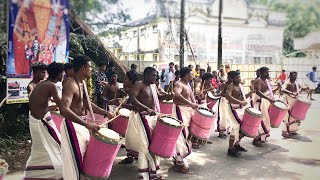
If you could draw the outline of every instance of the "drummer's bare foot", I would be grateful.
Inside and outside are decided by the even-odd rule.
[[[309,99],[315,101],[315,99],[311,98]]]
[[[209,140],[205,143],[209,144],[213,144],[213,142]]]
[[[252,143],[254,146],[259,147],[263,147],[263,146],[260,140],[258,139],[254,139]]]
[[[228,153],[227,153],[229,156],[236,157],[240,156],[241,154],[239,151],[234,148],[232,149],[228,149]]]
[[[178,172],[185,174],[193,174],[193,172],[189,170],[191,169],[187,167],[186,167],[183,165],[175,164],[174,169]]]
[[[233,146],[235,147],[234,148],[238,151],[247,152],[247,150],[238,144]]]
[[[134,158],[132,157],[128,157],[119,162],[119,164],[132,164],[134,162]]]
[[[226,138],[227,135],[223,132],[219,132],[219,133],[218,137],[221,138]]]
[[[292,132],[289,134],[294,135],[300,135],[300,134],[296,132]]]
[[[121,144],[121,148],[125,148],[127,147],[123,144]]]

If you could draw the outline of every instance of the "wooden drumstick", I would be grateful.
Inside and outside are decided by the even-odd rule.
[[[106,122],[103,123],[98,126],[101,127],[102,127],[107,124],[113,121],[119,117],[120,115],[120,114],[111,119],[106,121]]]
[[[60,54],[64,56],[64,57],[69,59],[71,60],[75,59],[74,58],[64,55],[61,51]]]
[[[83,81],[84,87],[84,89],[85,93],[89,108],[89,112],[90,112],[93,122],[95,123],[95,119],[91,104],[91,103],[88,93],[85,81]]]

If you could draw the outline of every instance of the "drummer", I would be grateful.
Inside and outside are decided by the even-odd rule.
[[[254,98],[254,108],[258,109],[259,110],[263,113],[263,120],[259,129],[259,136],[256,137],[253,141],[253,145],[259,147],[263,147],[262,143],[266,143],[266,138],[269,134],[270,128],[270,119],[268,110],[270,105],[274,103],[275,101],[274,95],[273,93],[278,89],[272,90],[269,80],[268,81],[269,75],[269,68],[265,67],[261,67],[259,71],[260,73],[260,78],[256,79],[255,82],[254,87],[256,94]]]
[[[134,161],[138,159],[138,148],[139,146],[137,142],[136,143],[136,138],[140,136],[138,132],[132,123],[133,122],[129,120],[127,130],[125,136],[125,142],[127,154],[127,157],[119,162],[119,164],[130,164],[134,162]],[[132,70],[131,70],[126,73],[125,79],[123,84],[124,86],[124,90],[127,94],[131,94],[135,83],[138,81],[139,76],[137,72]],[[139,111],[136,107],[131,104],[131,102],[127,101],[126,103],[121,106],[130,110]]]
[[[159,98],[161,100],[168,98],[169,94],[164,95],[160,95],[155,84],[157,73],[156,69],[151,67],[147,67],[144,71],[143,76],[143,80],[136,82],[131,92],[130,97],[132,104],[140,110],[135,112],[134,111],[130,112],[132,113],[129,117],[129,122],[132,121],[137,129],[138,129],[139,135],[136,140],[136,143],[139,144],[138,150],[139,152],[138,161],[139,175],[139,179],[152,179],[156,178],[159,179],[163,179],[162,177],[156,174],[156,172],[159,168],[160,160],[157,156],[150,154],[149,149],[153,127],[156,125],[157,118],[156,114],[160,112]]]
[[[60,142],[60,134],[56,126],[52,120],[48,105],[48,101],[52,96],[58,107],[60,104],[60,98],[58,94],[57,88],[55,83],[62,81],[64,68],[63,64],[54,62],[49,65],[48,70],[49,75],[48,79],[39,83],[33,90],[29,99],[30,114],[29,117],[29,124],[32,141],[31,154],[27,162],[26,166],[25,177],[23,178],[30,179],[34,179],[46,177],[48,179],[61,179],[62,177],[61,165]],[[44,166],[53,166],[58,168],[50,169],[40,168]],[[38,168],[33,168],[35,167],[40,167]]]
[[[219,94],[221,95],[220,99],[218,103],[218,112],[217,129],[219,133],[218,137],[221,138],[226,138],[227,134],[228,134],[227,130],[229,125],[230,114],[228,106],[228,101],[226,98],[226,92],[228,87],[233,81],[233,80],[229,74],[228,72],[228,74],[227,81],[221,84],[219,89],[221,93]]]
[[[102,95],[103,99],[107,100],[108,108],[107,106],[108,111],[109,109],[112,113],[116,107],[116,106],[120,104],[121,98],[125,96],[125,92],[121,91],[119,85],[118,81],[117,83],[118,78],[117,74],[115,71],[111,71],[109,74],[109,82],[105,84]]]
[[[30,97],[31,93],[35,87],[38,83],[45,79],[47,72],[47,65],[41,62],[38,62],[32,65],[33,77],[32,81],[30,81],[27,87],[28,96]]]
[[[240,127],[243,115],[244,115],[245,108],[248,104],[246,101],[247,98],[250,97],[253,92],[254,91],[251,91],[247,94],[245,94],[244,89],[241,83],[240,72],[236,71],[231,71],[228,73],[228,77],[233,80],[231,84],[227,87],[226,96],[226,97],[230,104],[229,105],[228,109],[230,114],[230,118],[229,121],[231,125],[232,129],[231,134],[229,140],[229,144],[228,155],[235,157],[241,155],[240,151],[246,152],[247,150],[240,146],[240,141],[244,136],[240,131]]]
[[[290,109],[291,109],[296,101],[298,96],[301,91],[301,87],[296,80],[297,80],[297,72],[290,72],[289,79],[286,81],[284,83],[282,87],[282,91],[284,94],[283,98],[288,105]],[[282,136],[286,138],[290,138],[292,134],[293,135],[297,134],[298,126],[300,125],[299,121],[298,121],[290,115],[290,111],[289,111],[284,118],[284,122],[282,130]]]
[[[188,139],[189,133],[188,129],[190,125],[191,119],[194,114],[194,109],[198,109],[198,105],[196,103],[195,98],[189,83],[193,78],[192,68],[184,67],[180,70],[180,80],[175,83],[174,88],[174,102],[172,114],[178,119],[184,123],[184,128],[177,142],[176,149],[177,155],[175,158],[175,170],[182,173],[192,173],[189,168],[189,165],[186,158],[191,152],[190,142]]]
[[[63,179],[68,180],[74,180],[80,178],[80,169],[82,165],[83,156],[86,151],[87,146],[90,136],[89,130],[93,132],[99,130],[99,126],[95,123],[87,122],[85,118],[85,111],[89,109],[89,105],[84,96],[85,95],[84,88],[85,84],[82,82],[86,79],[90,77],[91,73],[91,59],[85,55],[81,55],[76,57],[73,61],[74,71],[74,76],[71,78],[67,78],[64,83],[63,88],[61,103],[60,112],[65,118],[62,123],[61,128],[61,158],[63,159],[62,164]],[[93,112],[99,114],[104,115],[106,114],[108,118],[112,118],[113,114],[109,113],[95,105],[96,104],[91,103]]]
[[[197,101],[198,99],[198,104],[202,105],[206,103],[205,101],[206,97],[206,93],[210,91],[210,92],[214,93],[215,88],[212,86],[212,82],[213,74],[211,73],[205,73],[201,75],[201,81],[196,83],[195,84],[195,93],[194,91]]]

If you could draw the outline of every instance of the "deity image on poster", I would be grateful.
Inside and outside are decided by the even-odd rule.
[[[9,42],[8,65],[7,73],[9,77],[20,77],[29,76],[30,78],[32,64],[36,62],[42,62],[46,64],[49,64],[54,61],[59,62],[68,62],[67,56],[68,52],[69,21],[68,19],[69,10],[69,4],[68,0],[11,0],[10,4],[9,21],[10,25],[9,30]]]

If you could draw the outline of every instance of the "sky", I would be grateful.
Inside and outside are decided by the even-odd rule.
[[[118,0],[125,6],[123,7],[128,8],[128,12],[131,17],[131,19],[132,21],[143,18],[149,13],[150,13],[150,11],[155,5],[155,0]]]

